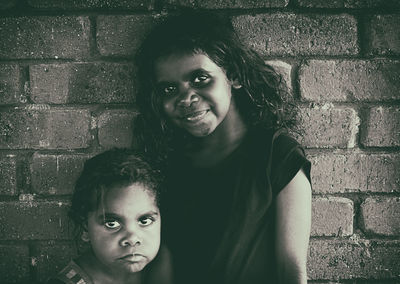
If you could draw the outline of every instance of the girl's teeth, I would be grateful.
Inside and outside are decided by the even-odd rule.
[[[194,116],[187,117],[186,120],[191,121],[195,120],[199,118],[205,114],[205,111],[203,111]]]

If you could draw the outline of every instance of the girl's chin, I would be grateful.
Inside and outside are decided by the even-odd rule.
[[[141,262],[137,262],[135,263],[125,263],[123,268],[126,273],[136,273],[142,271],[146,265],[146,263]]]
[[[195,129],[186,129],[187,132],[194,137],[199,138],[207,137],[209,135],[214,131],[214,128],[206,127],[198,127]]]

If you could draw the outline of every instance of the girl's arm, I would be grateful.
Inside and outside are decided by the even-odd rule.
[[[276,249],[279,283],[291,284],[292,283],[300,284],[307,283],[307,273],[306,268],[308,247],[311,223],[311,187],[309,181],[303,171],[304,170],[300,170],[295,176],[283,189],[277,196],[276,233]]]

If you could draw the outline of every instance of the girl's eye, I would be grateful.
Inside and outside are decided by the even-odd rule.
[[[176,87],[172,86],[168,86],[166,88],[165,86],[162,90],[162,94],[163,93],[167,95],[170,95],[175,93],[177,89]]]
[[[104,224],[106,228],[111,229],[116,229],[120,228],[121,224],[117,221],[106,221]]]
[[[145,218],[141,218],[139,221],[139,224],[144,227],[147,226],[151,225],[155,220],[154,218],[150,217],[143,217]]]
[[[193,80],[193,83],[198,84],[204,83],[208,82],[209,77],[205,75],[198,75],[200,76],[196,76]]]

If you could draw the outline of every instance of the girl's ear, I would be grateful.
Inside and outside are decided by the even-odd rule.
[[[242,87],[242,86],[237,79],[236,79],[232,81],[232,88],[237,89],[243,88]]]
[[[90,241],[89,235],[87,230],[86,229],[82,231],[81,237],[82,241],[86,242],[86,243]]]
[[[89,242],[90,240],[88,232],[88,226],[87,221],[86,221],[81,224],[82,231],[81,234],[81,239],[85,242]]]

